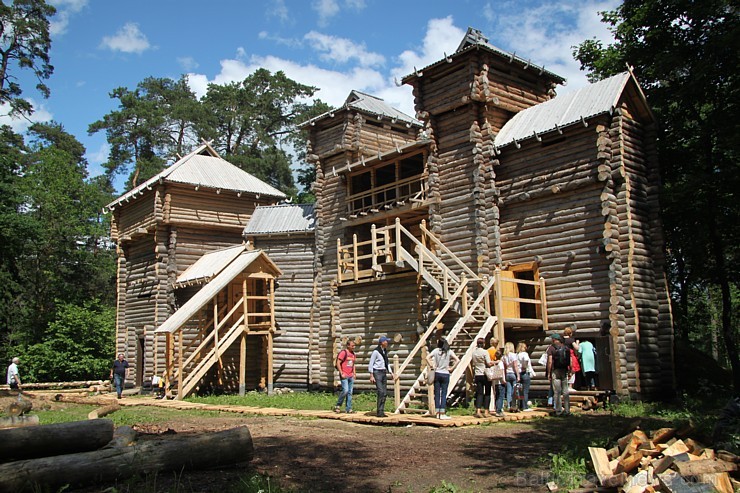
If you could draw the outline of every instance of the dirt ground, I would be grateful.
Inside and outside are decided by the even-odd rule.
[[[253,439],[255,452],[252,462],[213,470],[165,473],[154,479],[148,478],[145,485],[122,483],[68,490],[86,492],[101,491],[114,486],[118,492],[133,491],[225,492],[239,477],[246,478],[253,470],[270,477],[282,487],[299,492],[426,492],[445,481],[464,490],[522,492],[546,491],[544,484],[551,479],[548,452],[557,452],[561,446],[558,436],[567,431],[569,419],[577,419],[578,433],[603,432],[604,425],[615,426],[610,416],[595,416],[576,418],[548,418],[525,422],[498,423],[486,426],[472,426],[457,428],[438,428],[422,426],[375,426],[332,420],[260,416],[224,415],[217,418],[197,418],[186,416],[152,425],[134,426],[141,434],[138,440],[154,440],[182,434],[222,430],[247,424]],[[65,404],[49,403],[55,407]]]

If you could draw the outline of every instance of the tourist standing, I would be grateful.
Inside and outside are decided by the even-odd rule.
[[[509,411],[513,410],[512,404],[514,387],[520,380],[520,372],[518,362],[513,343],[507,342],[504,347],[504,353],[502,360],[505,370],[505,376],[507,399],[507,407]]]
[[[334,409],[337,413],[341,412],[342,403],[346,399],[345,413],[353,413],[352,406],[352,402],[353,386],[356,375],[355,363],[356,359],[355,350],[355,342],[351,340],[346,343],[346,348],[339,353],[335,362],[335,366],[340,375],[341,387],[342,389]]]
[[[485,339],[479,338],[477,341],[477,346],[471,356],[471,364],[474,370],[474,382],[476,386],[475,401],[475,417],[480,418],[485,417],[489,417],[489,408],[491,400],[491,396],[492,382],[488,380],[485,370],[494,364],[488,352],[485,348]]]
[[[393,374],[390,367],[387,350],[387,348],[390,338],[383,336],[378,339],[378,345],[372,353],[368,367],[370,375],[370,382],[375,384],[377,393],[377,404],[376,415],[379,417],[387,417],[384,411],[387,394],[387,380],[389,376],[393,379]]]
[[[581,361],[581,368],[583,373],[585,385],[587,386],[588,390],[596,390],[596,377],[597,373],[596,368],[596,349],[590,341],[581,341],[579,347],[578,351]]]
[[[452,419],[446,413],[446,401],[450,377],[450,373],[459,362],[459,359],[450,348],[447,339],[441,338],[438,342],[437,346],[427,357],[427,361],[430,367],[434,369],[434,387],[435,405],[438,419],[447,420]]]
[[[533,411],[529,406],[529,391],[531,384],[531,380],[533,369],[531,359],[527,351],[528,348],[526,343],[520,342],[517,346],[517,359],[520,372],[520,380],[522,387],[523,398],[521,408],[524,411]]]
[[[568,382],[571,362],[570,361],[570,350],[564,343],[562,337],[558,334],[552,334],[553,345],[548,350],[548,377],[553,386],[554,394],[554,409],[557,416],[565,415],[566,416],[570,415],[570,408]]]

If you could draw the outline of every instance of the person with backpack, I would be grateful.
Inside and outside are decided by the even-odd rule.
[[[345,412],[349,414],[354,412],[352,409],[352,402],[353,386],[356,375],[355,364],[356,360],[355,349],[355,342],[349,339],[346,344],[346,348],[337,355],[335,366],[340,375],[341,389],[338,400],[334,408],[335,412],[339,413],[343,402],[346,398],[346,403]]]
[[[551,337],[553,344],[548,349],[548,362],[547,369],[548,377],[553,387],[554,393],[554,407],[556,416],[570,416],[570,406],[568,384],[568,380],[571,369],[571,351],[569,347],[564,344],[561,334],[553,334]]]

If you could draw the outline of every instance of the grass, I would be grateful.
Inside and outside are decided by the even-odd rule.
[[[206,418],[224,416],[224,415],[233,416],[232,414],[213,411],[182,410],[148,407],[125,407],[106,417],[114,422],[115,426],[142,424],[154,424],[173,419],[178,419],[184,417],[201,417]],[[39,417],[40,424],[51,424],[82,420],[87,420],[87,414],[97,406],[79,405],[70,405],[64,409],[52,410],[42,410],[35,412]]]
[[[286,409],[315,410],[332,410],[339,395],[335,393],[323,392],[295,392],[284,394],[278,394],[268,395],[263,392],[247,392],[244,396],[232,395],[212,395],[187,398],[185,401],[215,405],[234,405],[254,407],[266,407]],[[360,412],[368,412],[376,409],[376,395],[372,393],[361,393],[352,395],[353,410]],[[388,404],[392,405],[392,397]]]

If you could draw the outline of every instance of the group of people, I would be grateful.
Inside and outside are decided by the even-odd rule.
[[[475,388],[475,417],[503,416],[504,404],[508,410],[532,411],[529,395],[532,378],[536,375],[526,342],[519,342],[516,347],[510,342],[505,343],[503,348],[499,348],[499,340],[493,337],[487,349],[485,339],[479,338],[471,359]],[[592,390],[596,388],[596,352],[592,342],[575,340],[572,327],[567,327],[562,334],[552,334],[552,342],[538,362],[545,367],[550,386],[549,404],[554,405],[555,415],[570,415],[569,394],[577,374],[581,374],[585,386]],[[436,348],[427,355],[428,373],[433,374],[434,404],[437,419],[450,420],[446,412],[446,406],[450,375],[461,360],[450,348],[448,341],[441,337]],[[384,336],[379,338],[377,347],[372,351],[368,368],[371,383],[375,384],[377,395],[376,415],[384,418],[388,379],[395,378],[390,366],[387,347],[390,339]],[[334,411],[352,413],[352,396],[356,373],[355,341],[348,341],[345,348],[337,354],[335,364],[341,383],[341,390]]]

